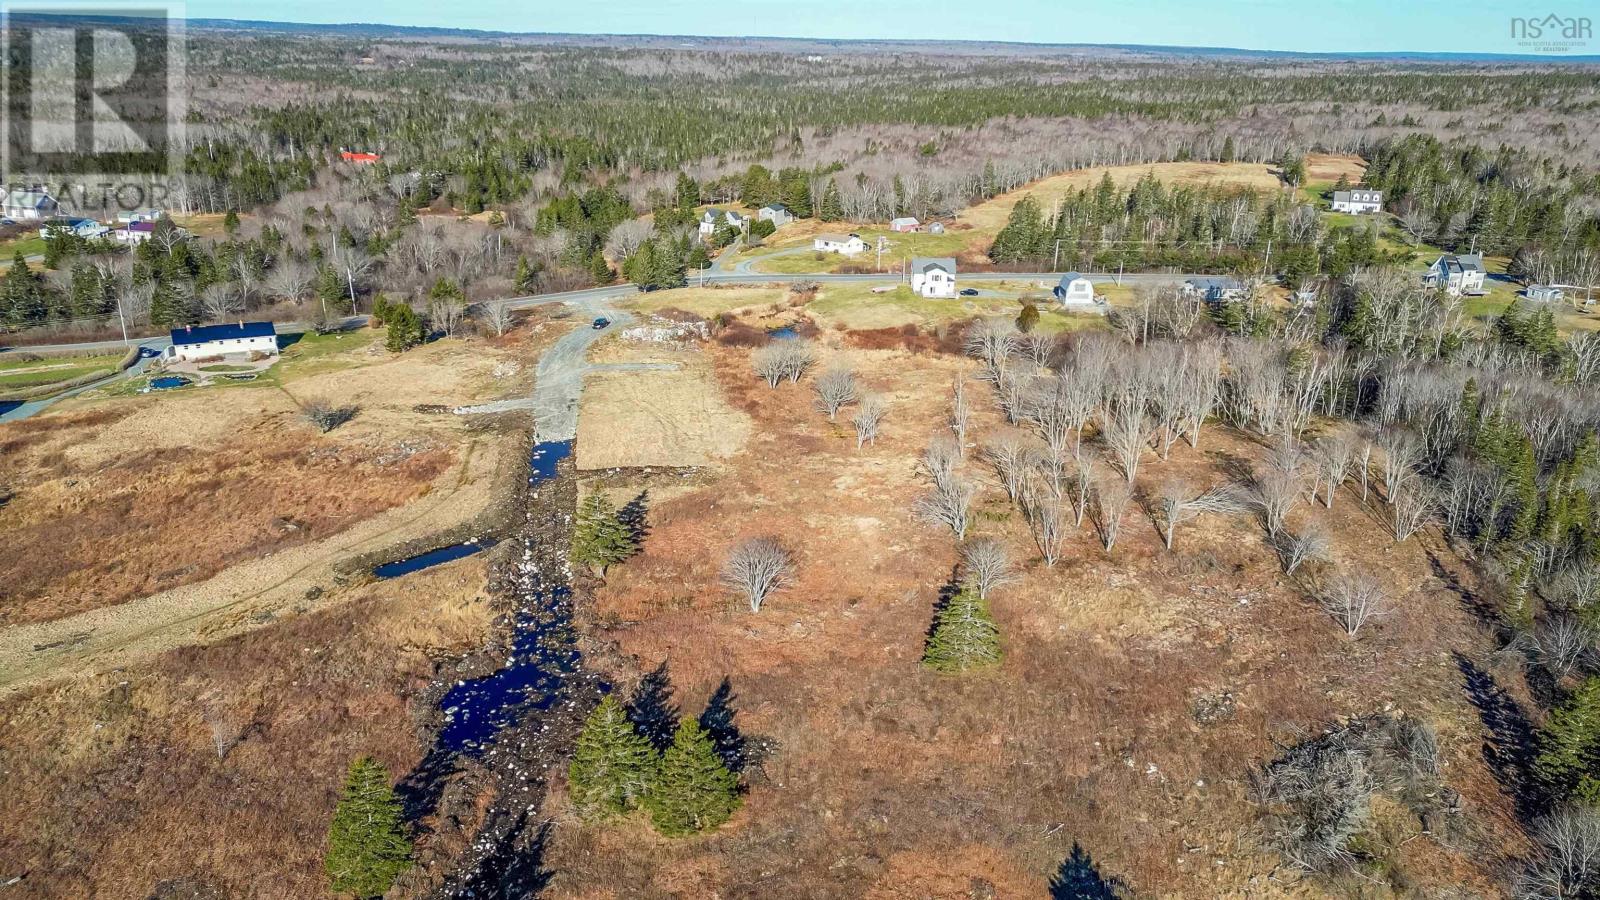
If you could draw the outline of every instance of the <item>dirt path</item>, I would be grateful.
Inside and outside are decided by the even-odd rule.
[[[211,641],[265,625],[286,610],[303,611],[329,601],[337,561],[464,524],[490,507],[501,467],[516,464],[517,439],[507,436],[474,438],[437,489],[420,500],[385,513],[320,542],[293,548],[236,566],[207,581],[178,588],[135,601],[50,622],[16,626],[0,632],[0,697],[43,680],[67,676],[92,668],[116,667],[177,646]]]

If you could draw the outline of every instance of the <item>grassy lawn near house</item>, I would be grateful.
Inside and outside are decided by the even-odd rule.
[[[9,267],[14,256],[19,252],[25,257],[43,254],[46,248],[46,241],[35,233],[30,236],[22,237],[0,243],[0,266]]]
[[[67,381],[99,371],[114,372],[122,354],[44,358],[28,358],[27,354],[18,353],[18,359],[9,359],[0,355],[0,391],[35,387]]]
[[[1037,303],[1041,313],[1038,330],[1053,333],[1101,326],[1105,317],[1095,313],[1065,313],[1048,298],[1048,294],[1026,282],[982,283],[983,295],[950,299],[925,299],[914,293],[905,285],[894,285],[892,290],[874,293],[873,288],[890,286],[866,284],[826,285],[804,310],[822,327],[866,330],[914,325],[928,329],[975,317],[1017,315],[1021,310],[1021,298],[1028,295],[1039,296]]]

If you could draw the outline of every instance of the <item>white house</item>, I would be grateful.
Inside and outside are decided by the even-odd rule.
[[[867,245],[858,234],[841,235],[824,233],[816,235],[813,242],[814,250],[818,252],[829,252],[847,255],[854,255],[866,251]]]
[[[1423,277],[1424,283],[1455,296],[1467,294],[1482,294],[1486,277],[1482,254],[1471,254],[1465,255],[1447,254],[1440,257]]]
[[[1063,305],[1090,304],[1094,302],[1095,294],[1093,285],[1089,278],[1077,272],[1071,272],[1062,276],[1058,284],[1053,290],[1054,295]]]
[[[149,240],[155,232],[157,222],[145,220],[136,220],[129,222],[114,232],[116,240],[130,246],[136,246]]]
[[[917,231],[920,226],[919,220],[914,217],[907,216],[893,219],[889,224],[890,231],[906,233]]]
[[[954,258],[914,258],[911,263],[911,286],[913,291],[925,298],[952,298],[956,296],[956,264]]]
[[[1332,211],[1357,214],[1376,213],[1382,209],[1382,191],[1363,188],[1356,188],[1351,190],[1333,191]]]
[[[757,213],[757,219],[764,221],[771,221],[774,226],[780,227],[789,223],[794,219],[793,215],[785,205],[780,203],[771,203],[760,208]]]
[[[730,226],[736,229],[744,229],[749,218],[734,210],[730,210],[725,213],[724,221]]]
[[[116,217],[116,223],[124,225],[139,222],[154,222],[159,220],[164,214],[162,210],[156,209],[144,209],[119,212]]]
[[[172,345],[163,353],[163,358],[170,361],[193,361],[231,355],[263,354],[273,356],[279,354],[274,325],[270,322],[240,322],[236,324],[225,324],[206,326],[190,326],[170,331]]]
[[[59,204],[43,187],[36,186],[26,189],[16,189],[8,191],[4,201],[3,216],[17,221],[45,219],[56,215],[59,210]]]
[[[723,211],[717,208],[709,208],[702,213],[699,222],[698,230],[701,235],[711,235],[724,220],[725,215]]]
[[[50,238],[53,232],[58,229],[85,239],[93,239],[110,233],[110,228],[93,219],[83,218],[62,218],[51,220],[39,228],[39,237],[45,239]]]
[[[1564,291],[1561,287],[1552,285],[1540,285],[1536,284],[1527,286],[1523,294],[1528,300],[1553,302],[1558,302],[1564,299]]]

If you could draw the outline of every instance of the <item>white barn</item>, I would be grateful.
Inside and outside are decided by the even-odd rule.
[[[1062,276],[1058,284],[1053,291],[1056,298],[1064,305],[1090,304],[1094,302],[1095,294],[1093,285],[1089,278],[1077,272],[1071,272]]]
[[[848,255],[854,255],[866,251],[867,246],[863,239],[857,234],[842,235],[825,233],[816,235],[813,242],[814,250],[818,252],[830,252]]]
[[[759,220],[772,222],[776,226],[783,226],[792,221],[793,217],[788,208],[783,203],[772,203],[759,208],[757,215]]]
[[[172,361],[188,362],[230,355],[246,355],[258,353],[273,356],[279,354],[274,324],[270,322],[240,322],[236,324],[226,324],[206,326],[190,326],[170,331],[172,346],[165,351],[163,358]]]
[[[954,298],[956,294],[956,264],[954,258],[913,258],[911,265],[912,280],[911,284],[913,291],[925,298]]]

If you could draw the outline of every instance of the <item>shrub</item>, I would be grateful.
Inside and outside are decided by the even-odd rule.
[[[353,419],[360,409],[356,406],[336,406],[326,399],[317,399],[306,402],[302,410],[303,416],[321,432],[326,433]]]

